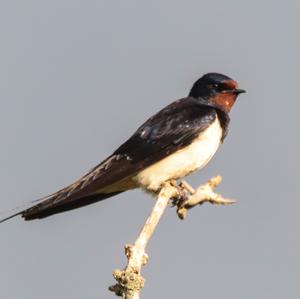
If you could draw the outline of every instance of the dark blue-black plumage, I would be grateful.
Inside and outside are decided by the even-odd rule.
[[[126,181],[147,167],[157,162],[192,143],[194,139],[207,129],[214,121],[218,115],[222,127],[223,133],[222,141],[225,138],[229,122],[229,117],[227,111],[221,108],[222,106],[214,104],[211,98],[231,88],[232,84],[228,84],[231,79],[227,76],[215,73],[209,73],[204,76],[195,82],[187,98],[180,99],[172,103],[147,120],[136,132],[109,157],[76,182],[65,188],[43,199],[32,207],[16,214],[21,214],[27,220],[46,217],[51,215],[80,207],[105,199],[120,192],[112,192],[108,194],[101,194],[101,189]]]

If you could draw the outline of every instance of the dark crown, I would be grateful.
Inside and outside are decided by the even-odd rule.
[[[189,94],[189,96],[193,97],[198,98],[200,97],[205,99],[206,98],[211,96],[215,94],[217,90],[217,87],[222,84],[231,80],[233,80],[231,78],[225,75],[218,73],[207,73],[195,82]]]

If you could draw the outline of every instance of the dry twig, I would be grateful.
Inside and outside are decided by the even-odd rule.
[[[177,214],[180,219],[184,219],[186,216],[187,210],[192,208],[196,206],[196,205],[200,205],[206,202],[213,204],[220,205],[226,205],[235,203],[235,201],[231,199],[226,199],[222,197],[222,195],[215,193],[214,190],[221,182],[222,179],[221,176],[215,176],[206,183],[198,187],[196,190],[185,181],[184,181],[179,184],[179,188],[185,192],[185,198],[177,203]]]
[[[144,287],[144,279],[141,275],[141,267],[146,264],[148,260],[148,256],[145,251],[147,244],[151,237],[163,213],[171,199],[177,206],[177,213],[180,219],[184,219],[188,209],[205,202],[209,202],[213,204],[231,204],[235,202],[232,200],[223,198],[221,195],[215,193],[213,190],[221,181],[221,176],[216,176],[207,183],[198,187],[195,191],[188,183],[184,182],[180,183],[178,187],[174,186],[171,182],[165,184],[159,193],[156,203],[151,212],[134,245],[125,245],[125,251],[128,261],[126,268],[123,270],[114,270],[114,276],[117,282],[118,283],[108,288],[118,296],[121,296],[126,299],[139,299],[140,290]]]

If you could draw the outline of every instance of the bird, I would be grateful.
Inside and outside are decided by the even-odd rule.
[[[30,203],[29,207],[17,211],[0,221],[3,222],[13,217],[20,215],[26,220],[40,219],[95,203],[129,190],[139,188],[152,193],[157,193],[166,182],[180,179],[195,171],[203,168],[211,159],[226,137],[230,120],[229,114],[239,94],[247,92],[240,88],[236,81],[225,75],[218,73],[207,73],[194,83],[187,97],[176,100],[151,117],[137,129],[135,133],[108,157],[82,177],[70,185],[50,195]]]

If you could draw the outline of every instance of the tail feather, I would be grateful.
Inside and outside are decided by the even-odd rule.
[[[122,192],[122,191],[118,192],[114,192],[106,194],[97,194],[83,197],[78,199],[74,201],[64,201],[64,203],[55,205],[52,204],[54,198],[52,196],[40,199],[24,206],[22,206],[4,213],[4,215],[0,215],[0,223],[4,222],[10,219],[20,215],[26,220],[41,219],[55,214],[64,212],[82,207],[108,198],[118,194]]]
[[[4,218],[0,219],[0,223],[4,222],[10,219],[22,214],[22,211],[18,211],[20,212],[17,212],[8,216],[7,216]]]
[[[27,220],[41,219],[52,215],[64,212],[75,209],[98,202],[118,194],[123,191],[116,192],[105,194],[98,194],[87,196],[74,200],[66,201],[62,204],[52,205],[49,199],[44,202],[42,202],[37,205],[32,207],[17,214],[17,216],[21,214],[24,219]]]
[[[21,215],[26,220],[40,219],[55,214],[82,207],[105,199],[125,191],[136,187],[136,185],[122,173],[120,174],[118,170],[127,169],[116,164],[113,169],[112,161],[120,162],[121,160],[115,154],[105,160],[90,171],[84,176],[70,185],[46,197],[37,200],[25,206],[16,209],[7,214],[8,216],[2,218],[0,214],[0,223],[10,219],[16,216]],[[111,176],[108,176],[108,169],[111,170]],[[125,163],[130,163],[125,158]],[[104,193],[98,193],[102,191]]]
[[[44,200],[46,198],[42,198],[23,205],[11,210],[7,211],[3,213],[0,213],[0,223],[4,222],[19,215],[22,215],[24,212],[25,211],[35,206],[40,202]]]

